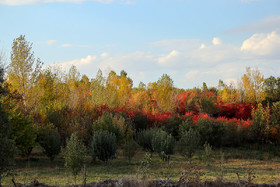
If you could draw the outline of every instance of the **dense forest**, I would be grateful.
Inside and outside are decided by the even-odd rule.
[[[133,81],[123,69],[119,74],[113,71],[106,75],[100,70],[91,81],[86,75],[81,75],[74,65],[66,73],[54,67],[44,67],[40,59],[36,59],[32,49],[32,43],[28,42],[23,35],[13,40],[9,63],[6,67],[2,64],[0,75],[1,87],[1,114],[0,129],[1,153],[0,174],[6,171],[13,161],[15,156],[28,157],[33,147],[40,145],[48,157],[52,159],[60,152],[60,146],[65,147],[72,134],[78,137],[86,147],[91,147],[95,135],[103,136],[101,132],[105,131],[114,135],[118,146],[134,140],[148,151],[148,146],[141,142],[140,134],[144,136],[143,132],[152,129],[161,129],[161,135],[165,133],[173,137],[174,141],[182,143],[182,138],[187,139],[189,134],[200,136],[200,141],[202,145],[206,142],[215,147],[237,147],[243,145],[257,144],[259,145],[280,143],[280,77],[264,77],[258,69],[248,67],[245,73],[236,85],[224,83],[221,79],[217,83],[217,87],[208,87],[204,82],[200,88],[186,89],[176,88],[169,75],[164,74],[155,82],[151,82],[146,85],[140,81],[139,86],[133,85]],[[160,152],[164,151],[167,156],[174,151],[156,150],[151,152]]]

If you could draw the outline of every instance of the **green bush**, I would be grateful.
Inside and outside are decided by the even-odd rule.
[[[40,128],[39,127],[37,140],[38,142],[44,150],[44,155],[45,153],[47,157],[48,156],[51,161],[54,160],[55,156],[59,154],[61,150],[61,146],[60,135],[57,131],[58,130],[54,129],[53,125],[47,125],[45,126]]]
[[[237,147],[243,142],[246,135],[244,134],[244,130],[242,126],[237,124],[233,122],[220,122],[223,124],[224,128],[224,135],[222,137],[222,144],[223,146],[232,147]]]
[[[185,132],[185,133],[181,138],[177,144],[178,151],[181,155],[186,156],[190,159],[191,159],[196,150],[200,147],[201,142],[201,138],[199,133],[198,132],[198,131],[191,129]]]
[[[175,146],[175,140],[172,135],[167,133],[164,131],[160,129],[158,129],[154,135],[152,139],[152,146],[155,151],[156,152],[158,153],[162,160],[167,160],[169,163],[170,155],[174,154]]]
[[[267,139],[269,124],[270,112],[267,110],[263,108],[262,104],[258,104],[258,108],[252,110],[252,118],[253,122],[251,126],[249,128],[249,134],[252,143],[265,143]]]
[[[107,131],[96,131],[93,136],[93,138],[91,144],[91,149],[92,157],[94,158],[96,157],[106,163],[108,163],[109,160],[114,158],[116,154],[117,148],[117,143],[115,134],[112,133]]]
[[[224,136],[225,130],[222,122],[218,121],[215,121],[211,119],[207,119],[203,118],[204,119],[199,119],[195,126],[201,136],[201,141],[203,142],[207,142],[212,146],[218,147],[222,145],[222,137]]]
[[[105,112],[97,121],[93,123],[92,127],[93,131],[93,135],[96,131],[107,131],[112,133],[115,134],[118,143],[120,144],[124,142],[129,139],[131,139],[134,133],[133,129],[132,128],[132,124],[131,124],[127,121],[126,121],[124,117],[118,115],[114,115],[107,112]]]
[[[7,113],[2,110],[2,107],[0,103],[0,185],[1,187],[1,182],[2,174],[8,170],[10,166],[14,163],[15,149],[14,143],[10,137],[10,125],[8,120]]]
[[[13,111],[10,115],[11,135],[11,137],[14,141],[16,146],[19,151],[21,156],[27,156],[31,153],[32,149],[35,145],[37,136],[37,131],[34,125],[30,119],[23,115],[18,111]]]
[[[167,132],[167,133],[172,135],[172,136],[178,140],[179,138],[179,127],[181,123],[182,125],[183,119],[177,116],[173,116],[173,117],[169,119],[163,124],[162,129]]]
[[[66,167],[71,170],[75,180],[75,185],[76,183],[76,177],[77,175],[81,170],[85,162],[85,159],[87,152],[86,148],[83,143],[78,137],[76,133],[73,133],[70,138],[71,139],[67,140],[66,146],[63,151],[63,155],[65,160],[65,167]]]
[[[154,136],[157,131],[157,129],[146,129],[148,130],[143,130],[137,133],[136,138],[137,143],[143,148],[143,150],[150,152],[152,154],[154,151],[154,149],[152,145],[152,140]]]
[[[194,127],[192,123],[192,118],[191,116],[187,116],[183,122],[179,125],[179,140],[185,133],[185,132],[189,131],[191,128],[195,128]]]
[[[126,142],[123,148],[123,155],[129,160],[129,164],[130,163],[132,159],[135,155],[138,148],[138,144],[133,140],[130,140]]]

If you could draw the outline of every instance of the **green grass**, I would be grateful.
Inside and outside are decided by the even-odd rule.
[[[276,183],[280,182],[280,158],[279,156],[280,148],[267,148],[257,149],[247,147],[243,148],[231,148],[223,149],[224,156],[224,160],[221,166],[221,150],[214,150],[211,162],[208,164],[202,159],[203,150],[198,151],[194,156],[192,160],[192,164],[197,166],[203,174],[201,177],[201,181],[210,180],[216,180],[217,176],[221,176],[223,174],[224,181],[236,181],[237,177],[236,173],[238,172],[241,180],[247,180],[248,176],[248,171],[252,171],[256,177],[253,182],[256,183]],[[36,179],[40,182],[50,185],[63,186],[73,184],[74,180],[70,172],[64,168],[64,159],[60,156],[58,157],[52,162],[45,157],[39,149],[35,149],[32,153],[30,162],[28,163],[25,159],[17,158],[16,163],[16,167],[12,170],[11,175],[5,176],[2,183],[6,186],[12,186],[11,178],[14,178],[17,183],[29,183],[35,179]],[[92,164],[91,156],[87,158],[87,182],[95,182],[110,179],[119,179],[124,177],[129,178],[135,178],[142,158],[144,157],[145,152],[139,150],[130,165],[127,160],[122,155],[120,150],[117,157],[118,158],[111,161],[109,167],[102,162],[98,160]],[[151,168],[148,177],[150,179],[167,179],[178,180],[182,172],[186,171],[185,168],[189,165],[187,159],[177,154],[171,156],[171,168],[167,169],[167,163],[160,160],[157,154],[153,154]],[[82,183],[82,175],[80,174],[77,178],[77,183]]]

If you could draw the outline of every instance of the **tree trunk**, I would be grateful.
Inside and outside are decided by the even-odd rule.
[[[84,164],[84,168],[83,177],[83,186],[86,186],[86,175],[87,177],[86,172],[86,164]]]

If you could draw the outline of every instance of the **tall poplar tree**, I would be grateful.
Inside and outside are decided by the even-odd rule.
[[[42,63],[39,59],[35,60],[34,53],[32,50],[32,44],[26,40],[24,34],[13,40],[11,55],[10,59],[10,63],[8,67],[7,81],[10,85],[11,91],[16,91],[22,96],[24,105],[26,108],[26,102],[28,99],[29,92],[36,80],[41,69]]]

